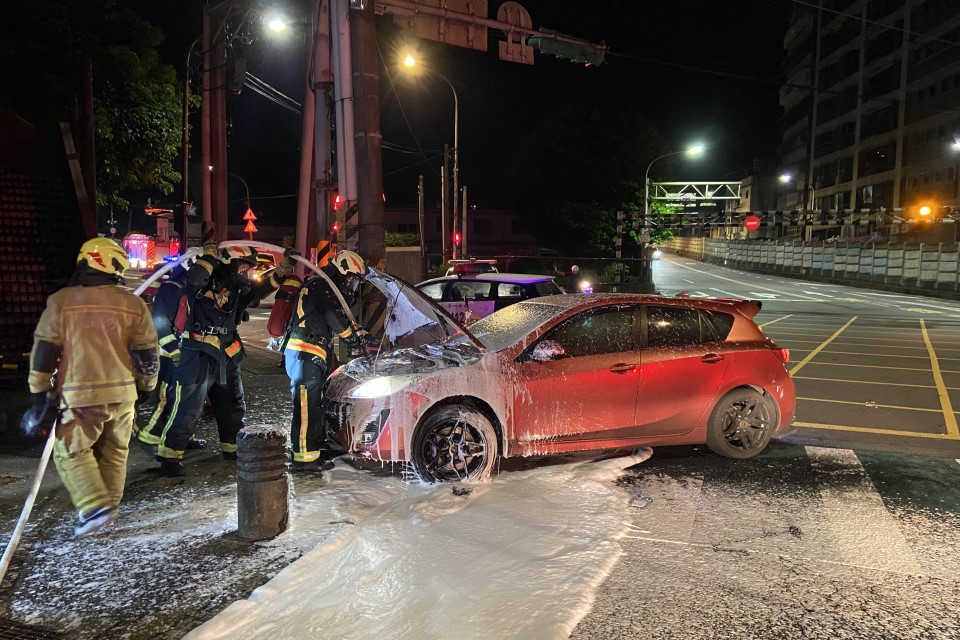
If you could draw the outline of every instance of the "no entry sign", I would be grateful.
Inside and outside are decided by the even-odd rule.
[[[761,221],[759,217],[752,215],[745,217],[744,224],[744,228],[749,231],[754,231],[758,229],[760,225]]]

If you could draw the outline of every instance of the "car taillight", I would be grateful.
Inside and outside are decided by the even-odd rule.
[[[788,363],[790,358],[789,349],[780,347],[777,345],[773,345],[772,351],[777,358],[781,360],[784,364]]]

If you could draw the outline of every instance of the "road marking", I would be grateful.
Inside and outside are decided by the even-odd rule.
[[[748,287],[753,286],[742,281],[697,269],[684,264],[676,263],[672,263],[683,268],[708,276],[735,283],[736,284]],[[764,287],[757,287],[771,291],[781,295],[786,295],[785,292],[770,288]],[[694,262],[694,264],[700,264],[698,263]]]
[[[875,357],[888,357],[899,358],[922,359],[926,359],[929,357],[927,356],[905,355],[901,354],[868,353],[860,352],[852,352],[829,350],[824,350],[823,353],[829,353],[849,355],[857,355]],[[957,358],[942,358],[942,360],[960,360]]]
[[[910,312],[924,314],[943,314],[944,311],[939,310],[916,308],[902,308],[901,306],[900,310],[906,312]]]
[[[940,413],[942,409],[933,409],[892,405],[874,403],[868,404],[863,401],[853,401],[830,399],[806,397],[798,397],[795,399],[811,402],[817,402],[835,404],[851,405],[860,407],[892,409],[932,413]]]
[[[828,378],[807,376],[794,376],[794,379],[836,382],[843,383],[870,384],[888,386],[895,386],[930,389],[935,388],[935,385],[925,385],[902,383],[882,382],[878,381],[856,380]]]
[[[934,379],[937,389],[948,433],[955,437],[960,437],[960,431],[956,416],[953,410],[951,401],[942,376],[937,356],[927,332],[925,321],[921,319],[920,324],[923,337],[928,349]]]
[[[857,427],[816,423],[798,422],[794,422],[793,425],[800,428],[807,428],[823,430],[833,430],[837,431],[865,433],[879,435],[889,435],[905,437],[912,437],[932,439],[951,440],[960,440],[960,437],[952,436],[948,434],[934,434],[922,432],[916,432],[863,427]]]
[[[781,321],[791,317],[795,314],[789,314],[781,317],[766,323],[759,325],[762,328]]]
[[[928,372],[932,369],[925,368],[899,367],[876,365],[867,365],[844,363],[818,362],[811,362],[810,365],[833,366],[852,367],[856,368],[879,369],[905,371],[919,371]],[[960,373],[960,371],[945,371],[945,373]]]
[[[769,300],[773,301],[778,299],[780,294],[771,293],[753,292],[751,291],[747,293],[752,297],[760,298],[764,300]]]
[[[795,374],[822,350],[834,340],[858,318],[854,316],[845,324],[839,329],[829,338],[816,348],[788,372],[791,376]]]
[[[818,292],[804,291],[803,292],[804,294],[822,296],[828,298],[833,298],[834,296]]]
[[[920,575],[924,573],[911,547],[904,537],[897,520],[887,509],[874,484],[854,452],[848,449],[832,449],[809,446],[805,448],[809,462],[819,478],[817,482],[823,515],[817,522],[823,525],[823,533],[830,536],[822,541],[828,546],[830,556],[841,561],[872,566],[909,575]],[[816,536],[820,527],[815,527],[812,533]],[[884,553],[878,554],[876,550],[882,546]]]
[[[743,296],[730,292],[716,288],[711,288],[710,290],[721,294],[728,297],[739,298],[743,298]]]

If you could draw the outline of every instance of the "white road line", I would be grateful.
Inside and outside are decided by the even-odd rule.
[[[848,449],[834,449],[807,446],[805,450],[811,465],[818,477],[818,483],[824,515],[819,522],[823,529],[808,533],[823,536],[822,545],[823,549],[832,549],[831,555],[841,562],[864,566],[871,566],[900,573],[919,575],[926,574],[902,533],[896,520],[888,511],[871,480],[853,451]],[[884,553],[878,554],[877,549],[884,549]]]
[[[743,295],[736,294],[723,290],[716,288],[712,288],[709,290],[720,293],[726,296],[737,298],[741,298],[742,296]]]
[[[833,298],[834,296],[814,291],[806,291],[806,290],[802,293],[809,295],[815,295],[822,296],[828,298]]]

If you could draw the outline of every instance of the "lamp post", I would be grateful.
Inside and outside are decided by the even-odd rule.
[[[649,188],[650,184],[649,177],[649,173],[652,166],[658,161],[664,158],[682,154],[686,154],[690,156],[696,156],[704,152],[704,145],[700,144],[696,144],[684,149],[671,152],[661,155],[653,159],[647,166],[645,174],[645,187],[644,212],[645,224],[649,214],[649,201],[650,203]]]
[[[459,103],[457,91],[449,80],[442,74],[434,70],[429,69],[427,70],[442,79],[448,86],[452,92],[454,101],[454,134],[452,155],[453,163],[452,177],[453,183],[452,213],[453,223],[453,227],[452,231],[454,235],[458,232],[458,185],[459,163],[459,142],[458,138],[459,124]],[[412,54],[407,54],[403,62],[406,67],[411,68],[417,65],[417,61]],[[452,258],[457,259],[457,247],[455,242],[452,242]],[[445,245],[447,240],[444,239],[443,244]]]
[[[805,212],[813,211],[813,205],[815,198],[815,185],[804,183],[804,187],[803,189],[805,201],[802,207],[797,207]],[[782,184],[788,184],[794,180],[794,178],[791,174],[785,173],[779,176],[779,182]]]

